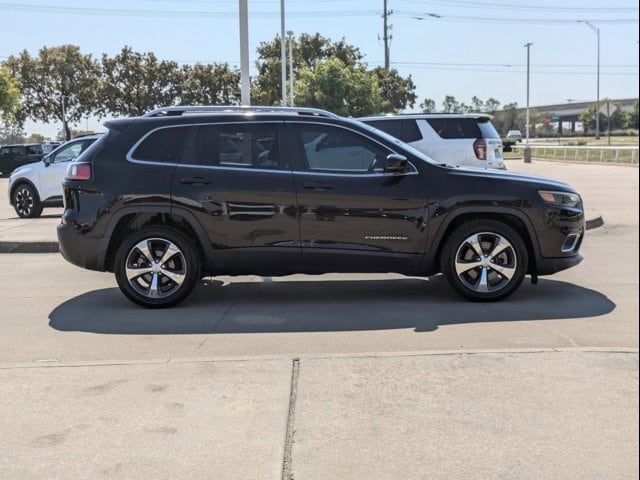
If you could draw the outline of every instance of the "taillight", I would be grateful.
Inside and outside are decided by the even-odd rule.
[[[80,181],[87,180],[91,179],[91,164],[87,163],[74,163],[69,164],[67,168],[65,176],[65,180],[71,180]]]
[[[477,159],[482,160],[486,160],[487,158],[487,143],[485,139],[483,138],[479,138],[474,142],[473,147]]]

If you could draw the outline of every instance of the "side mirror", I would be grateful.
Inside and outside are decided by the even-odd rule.
[[[405,156],[397,154],[391,154],[387,156],[386,160],[385,173],[406,173],[410,170],[410,166],[408,160]]]
[[[49,156],[45,156],[42,161],[43,161],[45,167],[49,167],[49,166],[52,162],[52,158]]]

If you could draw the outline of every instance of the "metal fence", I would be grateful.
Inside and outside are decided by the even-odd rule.
[[[564,161],[624,164],[638,165],[639,159],[639,147],[635,146],[569,146],[549,145],[531,144],[532,158],[551,160]],[[515,145],[512,148],[524,154],[525,145]]]

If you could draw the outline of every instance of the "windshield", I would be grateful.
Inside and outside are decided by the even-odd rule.
[[[348,121],[352,122],[372,133],[401,148],[406,152],[419,159],[431,164],[438,165],[440,164],[425,154],[413,147],[390,135],[385,132],[365,123],[361,121],[349,119]]]

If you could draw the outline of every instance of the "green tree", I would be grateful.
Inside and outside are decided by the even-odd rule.
[[[70,139],[69,123],[75,123],[92,113],[97,106],[96,87],[99,81],[100,71],[99,64],[89,55],[82,54],[76,45],[63,45],[61,46],[41,49],[37,57],[31,57],[26,50],[16,57],[10,56],[6,63],[12,74],[19,81],[21,96],[21,104],[16,117],[21,122],[28,118],[45,122],[58,120],[62,122],[66,138]]]
[[[484,112],[486,107],[485,106],[485,102],[476,96],[472,96],[471,106],[471,110],[475,113]]]
[[[626,128],[633,129],[639,129],[639,122],[640,118],[639,111],[639,106],[640,106],[637,100],[632,111],[628,112],[626,124]]]
[[[8,69],[0,66],[0,117],[4,122],[11,123],[13,122],[18,103],[20,97],[20,93],[18,83],[11,75]]]
[[[515,130],[515,129],[523,131],[519,122],[518,106],[515,102],[513,103],[505,104],[502,110],[495,112],[493,123],[500,134],[504,136],[510,130]]]
[[[79,129],[70,129],[70,135],[71,139],[81,136],[87,135],[95,133],[95,132],[87,130]],[[57,134],[55,138],[56,140],[60,141],[64,141],[65,139],[64,133],[61,129]]]
[[[596,126],[596,121],[597,105],[593,104],[582,112],[579,118],[582,123],[585,132],[595,132]],[[628,122],[628,117],[622,109],[620,103],[614,104],[618,107],[611,117],[610,124],[611,130],[627,128]],[[606,132],[609,125],[609,121],[604,113],[599,113],[600,127],[600,132],[602,133]],[[603,105],[610,100],[607,99],[603,99],[602,104]]]
[[[152,52],[142,53],[133,51],[131,47],[125,46],[116,56],[111,58],[106,55],[102,57],[103,76],[100,88],[101,107],[98,113],[104,115],[108,113],[127,116],[140,116],[150,110],[160,107],[174,105],[179,102],[180,88],[182,77],[181,72],[176,62],[160,60]]]
[[[7,122],[2,125],[0,129],[0,145],[25,143],[25,133],[21,125],[15,123]]]
[[[371,76],[362,66],[346,65],[340,58],[335,57],[324,61],[317,62],[314,68],[304,66],[300,71],[299,80],[295,83],[297,104],[303,106],[327,109],[339,115],[348,116],[361,116],[380,112],[382,105],[380,90],[375,77]]]
[[[490,98],[485,101],[484,104],[484,108],[483,112],[488,113],[492,113],[497,112],[500,106],[500,102],[491,96]]]
[[[293,41],[293,63],[294,77],[297,77],[302,68],[314,69],[319,62],[323,62],[331,58],[336,58],[340,60],[346,65],[354,67],[360,64],[363,57],[358,48],[350,45],[343,39],[336,43],[317,33],[312,35],[308,34],[302,34]],[[273,41],[261,42],[257,49],[258,57],[256,64],[258,73],[252,85],[252,103],[259,105],[279,105],[281,98],[281,80],[280,39],[277,35]]]
[[[28,143],[43,143],[45,140],[45,136],[41,134],[36,133],[32,133],[26,138],[25,142]]]
[[[382,100],[381,112],[390,113],[394,113],[407,108],[413,108],[417,97],[415,90],[415,85],[410,75],[406,79],[398,74],[397,70],[393,69],[387,70],[382,67],[377,67],[370,72],[376,79],[380,89]]]
[[[240,74],[237,69],[233,69],[226,64],[197,64],[193,66],[186,65],[182,67],[182,78],[179,96],[181,105],[234,105],[239,103],[239,89]]]
[[[463,103],[458,102],[455,97],[450,95],[446,95],[444,100],[442,104],[442,113],[465,113],[468,107]]]
[[[434,100],[430,98],[425,98],[425,100],[421,103],[419,107],[422,112],[425,113],[432,113],[436,112],[436,104]]]

